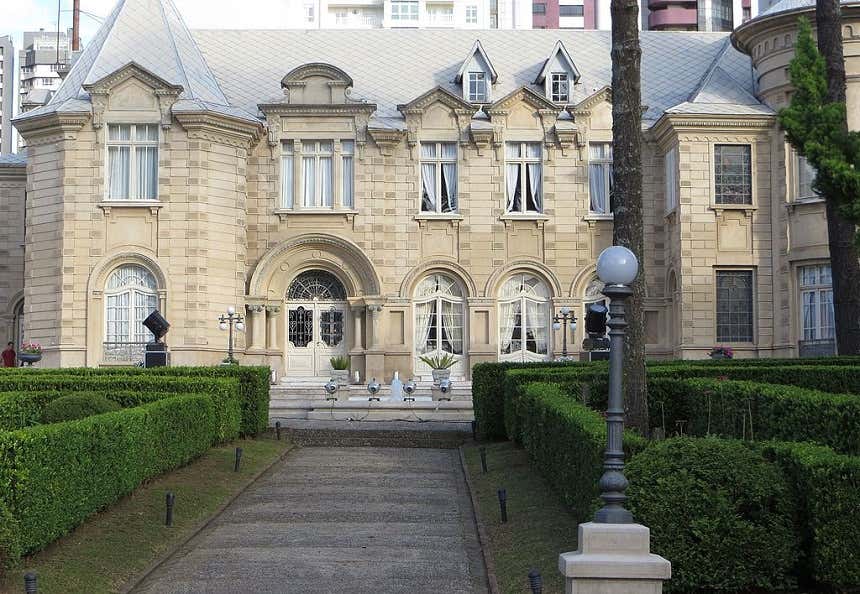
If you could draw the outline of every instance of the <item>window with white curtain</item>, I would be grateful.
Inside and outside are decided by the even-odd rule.
[[[342,202],[344,207],[349,208],[354,208],[354,169],[355,143],[351,140],[346,140],[341,142],[341,160],[342,190]]]
[[[679,184],[678,175],[678,149],[677,146],[669,150],[664,157],[666,213],[672,212],[678,205]]]
[[[131,353],[142,352],[142,345],[153,340],[153,334],[141,324],[158,306],[158,296],[156,280],[150,271],[139,265],[130,264],[121,266],[112,272],[108,279],[104,292],[105,304],[105,358],[109,360],[130,360],[134,358]]]
[[[482,72],[468,72],[468,101],[475,103],[484,103],[488,102],[488,95],[486,73]]]
[[[107,129],[107,199],[112,200],[157,200],[158,182],[158,153],[159,133],[157,124],[108,124]]]
[[[518,142],[507,142],[506,147],[506,191],[507,199],[506,212],[511,213],[543,213],[542,190],[542,155],[540,143]]]
[[[305,140],[300,142],[300,153],[296,152],[294,140],[287,140],[282,143],[281,166],[281,186],[282,208],[291,209],[299,207],[303,209],[331,209],[335,207],[334,201],[335,187],[339,186],[342,205],[347,208],[354,207],[354,188],[355,142],[351,140],[343,140],[339,157],[334,153],[334,140]],[[340,159],[340,177],[336,181],[334,165],[335,157]],[[297,158],[299,167],[297,173],[295,168]],[[298,187],[294,177],[298,174]],[[295,196],[296,189],[299,196]]]
[[[458,208],[457,195],[457,143],[445,142],[429,142],[421,144],[421,160],[420,164],[422,196],[421,211],[432,213],[456,213]]]
[[[594,214],[609,214],[611,210],[611,198],[613,187],[613,159],[612,144],[608,142],[589,144],[589,163],[588,167],[589,181],[589,213]]]
[[[292,140],[282,143],[281,177],[282,189],[282,206],[286,209],[292,209],[294,206],[294,152]]]
[[[801,310],[802,341],[820,340],[835,340],[835,320],[834,313],[831,268],[829,264],[822,264],[798,267]]]
[[[796,200],[807,200],[820,197],[813,189],[813,182],[815,181],[816,171],[814,167],[809,163],[805,157],[797,155],[795,167],[797,174]]]
[[[536,276],[525,273],[518,273],[510,278],[502,285],[499,295],[499,345],[500,361],[533,361],[547,359],[549,352],[549,336],[548,331],[550,314],[549,291],[545,283]]]
[[[433,273],[424,278],[417,286],[414,297],[415,319],[415,351],[417,356],[429,356],[449,354],[462,355],[464,351],[465,335],[464,294],[458,282],[451,277],[441,273]]]
[[[321,141],[302,141],[302,207],[307,208],[331,208],[333,204],[333,143],[330,139]]]

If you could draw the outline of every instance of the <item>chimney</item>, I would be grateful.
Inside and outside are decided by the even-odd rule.
[[[76,52],[80,50],[80,0],[73,0],[73,16],[72,39],[72,44],[71,48],[72,52]]]

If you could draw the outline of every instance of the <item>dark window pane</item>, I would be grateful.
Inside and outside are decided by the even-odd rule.
[[[584,5],[559,5],[559,16],[584,16]]]
[[[545,14],[546,12],[546,4],[542,3],[534,3],[533,6],[533,14]]]
[[[752,204],[751,153],[751,147],[747,145],[714,145],[714,166],[715,204]]]
[[[753,271],[717,271],[716,275],[717,291],[717,304],[716,308],[717,320],[717,342],[753,342]]]

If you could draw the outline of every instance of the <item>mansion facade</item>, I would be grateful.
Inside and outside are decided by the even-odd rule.
[[[227,339],[217,317],[233,305],[247,320],[237,338],[237,356],[244,364],[268,364],[284,376],[327,376],[334,356],[346,356],[363,379],[430,375],[424,356],[454,354],[453,377],[469,378],[471,366],[484,360],[540,361],[560,356],[563,338],[552,317],[566,306],[582,321],[586,305],[604,299],[595,272],[596,256],[612,242],[612,173],[609,33],[596,31],[188,31],[171,0],[121,0],[48,105],[20,115],[14,122],[26,143],[26,157],[0,160],[0,339],[41,342],[44,366],[96,366],[136,362],[151,336],[140,323],[155,308],[172,324],[166,338],[174,365],[216,364],[225,357]],[[790,59],[794,20],[775,10],[744,25],[734,38],[718,33],[643,32],[643,174],[647,349],[653,358],[702,358],[717,344],[731,346],[742,357],[784,357],[832,350],[834,334],[824,207],[810,188],[813,172],[787,147],[773,111],[786,99],[784,73],[769,64]],[[582,355],[583,322],[567,340],[574,357]],[[781,27],[771,46],[769,28]]]

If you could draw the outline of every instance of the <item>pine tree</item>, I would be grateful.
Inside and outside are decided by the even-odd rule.
[[[856,226],[860,221],[860,133],[848,130],[845,97],[845,77],[838,0],[820,0],[815,19],[818,23],[820,52],[816,46],[809,20],[800,18],[794,58],[788,69],[794,91],[790,105],[779,112],[779,120],[790,143],[816,170],[814,190],[826,200],[828,239],[832,270],[836,335],[839,355],[860,354],[860,262],[856,245],[860,245],[860,234],[856,233]]]

